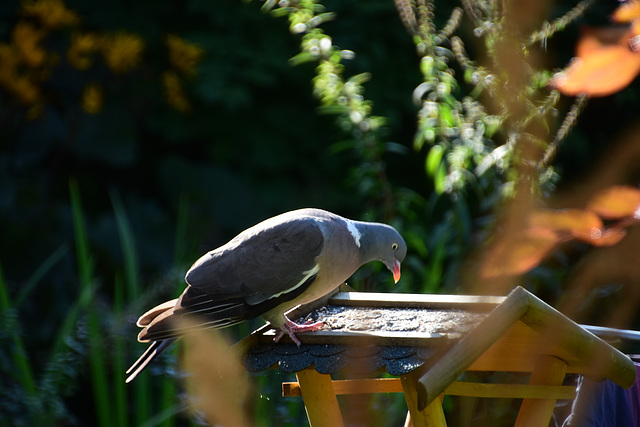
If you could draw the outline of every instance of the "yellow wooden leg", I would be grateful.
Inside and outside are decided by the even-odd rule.
[[[344,425],[330,375],[318,373],[315,369],[306,369],[296,373],[297,378],[300,388],[309,422],[311,427],[343,427]]]
[[[441,398],[434,399],[423,411],[419,411],[417,402],[418,400],[417,385],[419,376],[415,371],[401,377],[401,380],[404,392],[405,399],[409,410],[411,424],[415,427],[446,427],[446,422],[442,408]],[[408,418],[405,426],[409,423]]]
[[[556,399],[524,399],[521,406],[516,422],[515,427],[547,427],[549,423],[556,403]],[[565,376],[567,367],[567,363],[553,356],[542,356],[537,362],[531,376],[529,384],[534,385],[562,385]]]

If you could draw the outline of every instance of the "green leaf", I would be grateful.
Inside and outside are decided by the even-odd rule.
[[[442,158],[444,153],[443,147],[439,145],[434,145],[429,151],[426,160],[426,170],[429,176],[435,177],[437,170],[440,166],[442,162]]]
[[[311,54],[312,53],[306,52],[302,52],[298,54],[289,59],[289,64],[293,66],[296,66],[305,63],[315,61],[319,58],[318,57]]]
[[[454,127],[455,123],[453,115],[450,106],[444,103],[439,103],[438,106],[439,113],[439,117],[441,124],[445,127]]]
[[[467,84],[471,84],[475,85],[474,78],[474,73],[476,73],[476,71],[474,69],[470,68],[466,68],[464,72],[464,80]]]
[[[425,141],[425,133],[426,129],[424,128],[419,128],[414,138],[413,144],[414,150],[419,151],[421,150],[424,145]]]
[[[366,73],[361,73],[353,76],[348,79],[348,83],[351,83],[356,85],[360,85],[370,80],[371,78],[371,73],[365,72]]]
[[[435,190],[438,194],[442,194],[445,192],[447,179],[447,172],[445,163],[441,162],[438,167],[436,172],[434,176],[434,186]]]
[[[429,56],[424,56],[421,61],[420,64],[420,70],[425,78],[425,80],[432,78],[434,73],[434,61],[433,57]]]
[[[321,24],[335,19],[336,15],[334,12],[324,12],[326,13],[321,13],[315,16],[310,22],[311,26],[315,27],[316,26]]]
[[[280,8],[274,9],[269,11],[265,10],[265,12],[269,12],[272,16],[277,18],[287,16],[294,12],[295,12],[296,9],[292,7],[282,7]],[[268,3],[270,2],[265,2],[265,7]]]
[[[488,138],[492,138],[495,134],[500,128],[502,124],[502,120],[496,116],[486,116],[483,121],[485,125],[485,131],[484,135]]]
[[[333,144],[331,144],[330,149],[331,153],[334,154],[349,150],[354,148],[356,143],[352,140],[342,140],[344,141],[339,141]]]

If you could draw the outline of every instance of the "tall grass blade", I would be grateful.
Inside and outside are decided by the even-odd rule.
[[[91,370],[92,386],[96,408],[96,414],[99,425],[105,427],[111,426],[111,409],[109,403],[109,392],[107,384],[107,374],[105,369],[106,365],[102,327],[100,323],[100,315],[95,303],[95,291],[88,292],[86,291],[93,288],[93,267],[79,189],[76,180],[71,180],[70,185],[70,194],[75,235],[76,254],[81,297],[75,307],[73,315],[67,317],[63,330],[65,336],[71,332],[71,327],[75,322],[80,311],[88,311],[89,348],[90,352],[89,361]],[[69,331],[64,331],[67,327]]]
[[[22,386],[26,390],[35,398],[37,391],[37,387],[35,382],[33,373],[24,344],[17,328],[13,327],[10,331],[14,349],[11,353],[15,367],[14,376]],[[15,310],[12,305],[2,267],[0,264],[0,307],[4,316],[8,316],[11,310]],[[5,321],[8,319],[2,319]]]
[[[70,193],[74,230],[78,270],[81,289],[90,285],[93,274],[93,265],[90,254],[88,237],[86,229],[80,195],[78,187],[77,181],[71,179],[70,184]]]
[[[90,356],[89,360],[91,369],[92,386],[94,395],[98,425],[102,427],[112,427],[110,401],[110,395],[107,382],[106,361],[105,355],[104,340],[102,329],[100,322],[100,313],[94,308],[89,314],[88,323]]]
[[[149,419],[143,424],[140,425],[140,427],[155,427],[161,425],[168,419],[175,419],[178,414],[188,409],[188,407],[183,403],[174,403],[171,405],[166,407]],[[191,423],[191,425],[197,426],[199,424]]]
[[[65,256],[69,249],[69,245],[66,241],[38,267],[22,287],[16,298],[14,306],[17,308],[21,306],[34,288],[49,272],[53,266]]]
[[[134,236],[129,222],[120,196],[117,191],[111,191],[110,194],[115,216],[122,251],[125,273],[125,282],[128,292],[128,296],[134,299],[140,297],[140,292],[138,276],[138,262]]]
[[[162,408],[169,408],[176,407],[176,396],[177,392],[176,387],[174,381],[166,377],[162,382],[161,396]],[[168,412],[164,417],[160,419],[159,425],[163,427],[172,427],[176,425],[176,420],[175,413]]]
[[[50,361],[54,362],[59,354],[67,351],[67,345],[65,341],[69,336],[74,335],[74,331],[80,312],[87,311],[94,298],[95,292],[95,286],[89,285],[81,290],[76,300],[71,307],[67,310],[67,314],[58,331],[55,342],[52,348]]]
[[[80,197],[77,182],[73,179],[69,181],[70,197],[74,230],[76,255],[78,267],[79,284],[80,286],[78,297],[74,303],[67,311],[67,315],[63,321],[53,346],[50,361],[54,362],[59,354],[67,349],[65,339],[72,334],[81,310],[87,310],[93,300],[95,288],[91,282],[93,267],[93,263],[90,256],[88,239]]]
[[[134,236],[130,225],[120,196],[117,191],[111,191],[110,194],[112,203],[122,250],[124,265],[126,296],[129,300],[137,300],[141,295],[138,270],[138,262]],[[152,413],[151,402],[152,393],[150,381],[148,374],[142,374],[136,380],[133,384],[134,390],[134,398],[135,414],[136,418],[135,425],[142,425],[150,418]]]
[[[127,406],[127,391],[124,374],[127,366],[126,357],[125,337],[117,331],[114,335],[113,377],[112,385],[114,392],[116,426],[128,427]],[[120,325],[124,315],[124,288],[121,277],[116,275],[114,283],[114,315]]]

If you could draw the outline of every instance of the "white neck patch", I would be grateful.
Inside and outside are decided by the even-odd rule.
[[[354,240],[357,247],[361,246],[360,242],[361,234],[357,227],[352,221],[346,220],[347,227]]]

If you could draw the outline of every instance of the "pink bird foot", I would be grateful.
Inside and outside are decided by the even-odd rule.
[[[315,331],[321,328],[325,324],[322,322],[314,322],[310,319],[304,324],[298,324],[292,321],[285,316],[285,322],[278,332],[274,338],[274,342],[278,342],[284,335],[286,333],[299,348],[301,344],[299,339],[295,335],[295,333],[300,332],[304,332]]]

